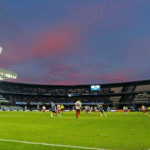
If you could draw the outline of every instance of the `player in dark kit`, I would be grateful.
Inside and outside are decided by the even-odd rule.
[[[87,106],[87,113],[90,114],[91,114],[91,111],[90,106]]]
[[[101,115],[102,117],[102,114],[106,116],[107,118],[107,115],[103,112],[102,107],[100,104],[97,104],[97,110],[99,110],[99,112]]]
[[[56,113],[56,107],[54,103],[55,102],[51,102],[51,118],[53,118],[53,113]]]

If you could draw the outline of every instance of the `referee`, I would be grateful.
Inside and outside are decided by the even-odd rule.
[[[64,107],[63,103],[61,106],[61,110],[63,114]]]

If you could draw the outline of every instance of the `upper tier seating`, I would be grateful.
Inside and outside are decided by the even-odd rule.
[[[145,91],[150,91],[150,85],[140,85],[138,86],[137,86],[134,92],[139,92],[142,91],[140,92]]]

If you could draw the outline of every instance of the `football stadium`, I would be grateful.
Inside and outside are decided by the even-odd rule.
[[[150,122],[150,80],[143,81],[129,82],[110,84],[86,85],[47,85],[27,84],[2,81],[0,83],[0,97],[1,135],[0,144],[2,149],[56,149],[120,149],[118,150],[127,149],[148,149],[150,146],[150,132],[149,128]],[[55,113],[53,114],[53,118],[51,118],[51,102],[54,102],[55,105],[59,104],[64,106],[64,110],[60,112],[61,118]],[[79,98],[82,104],[80,115],[76,119],[75,103]],[[94,107],[98,104],[103,105],[103,110],[107,116],[100,115],[99,111],[95,112]],[[90,113],[86,113],[86,105],[93,108]],[[126,112],[122,111],[124,106],[129,107]],[[142,105],[145,105],[145,114],[142,110]],[[46,108],[45,112],[41,109],[44,105]],[[110,112],[106,111],[108,106],[110,107]]]
[[[149,67],[150,61],[150,36],[149,32],[150,22],[150,0],[77,0],[73,1],[65,0],[50,1],[32,0],[21,1],[17,0],[0,0],[0,150],[150,150],[150,71]]]

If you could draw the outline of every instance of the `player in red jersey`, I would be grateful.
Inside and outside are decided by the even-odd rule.
[[[93,107],[91,105],[91,112],[93,112]]]
[[[60,115],[61,107],[59,103],[57,105],[57,115],[59,115],[61,119],[63,117]]]
[[[97,106],[95,106],[94,109],[95,109],[95,113],[98,113],[97,108]]]
[[[77,100],[75,104],[76,108],[76,117],[77,119],[80,114],[80,111],[82,103],[81,103],[79,99],[78,98],[78,102]]]
[[[45,111],[45,106],[43,104],[42,110],[43,108],[43,114]]]
[[[87,107],[89,106],[85,105],[85,112],[87,113],[88,112]]]
[[[145,115],[145,107],[146,106],[142,105],[142,110]]]

